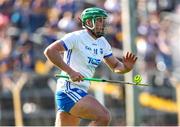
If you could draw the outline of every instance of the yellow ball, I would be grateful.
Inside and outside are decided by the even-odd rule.
[[[135,83],[139,83],[143,80],[142,79],[141,75],[135,75],[133,79],[133,82]]]

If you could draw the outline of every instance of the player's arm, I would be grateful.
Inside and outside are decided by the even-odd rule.
[[[51,44],[45,49],[44,54],[48,60],[49,60],[56,66],[60,69],[68,73],[69,72],[73,70],[63,61],[63,59],[60,54],[64,52],[65,50],[65,49],[62,43],[58,41],[55,41],[55,42]]]
[[[44,53],[48,60],[49,60],[57,67],[61,70],[62,70],[68,73],[72,80],[73,81],[79,81],[83,79],[83,77],[80,73],[76,72],[68,65],[63,61],[63,59],[60,54],[64,52],[66,49],[63,42],[61,41],[56,41],[54,42],[47,47],[44,51]]]
[[[120,61],[115,57],[113,55],[104,59],[104,61],[113,72],[123,74],[128,72],[132,70],[135,63],[137,59],[137,57],[131,53],[128,52],[123,58],[123,61],[122,62]]]

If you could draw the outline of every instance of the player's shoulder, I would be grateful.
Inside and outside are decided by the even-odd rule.
[[[68,33],[76,36],[80,36],[85,33],[85,30],[76,30],[78,31],[74,31],[70,33]]]
[[[109,43],[105,37],[104,36],[100,36],[102,37],[98,38],[100,43],[105,46],[109,45]]]
[[[74,39],[79,38],[80,35],[81,37],[84,32],[83,30],[78,30],[76,31],[70,32],[66,34],[65,33],[65,38],[73,38]]]
[[[107,39],[103,36],[102,36],[99,38],[98,39],[105,43],[108,43]]]

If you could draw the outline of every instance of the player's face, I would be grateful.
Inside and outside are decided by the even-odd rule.
[[[102,36],[104,35],[105,29],[107,23],[106,18],[102,17],[98,17],[97,19],[96,17],[95,23],[95,27],[94,31],[97,35]]]

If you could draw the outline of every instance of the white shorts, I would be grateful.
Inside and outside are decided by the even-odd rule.
[[[70,83],[72,82],[66,81],[65,85],[66,87],[66,89],[62,89],[61,91],[56,91],[55,98],[57,107],[59,111],[69,112],[71,109],[75,104],[76,103],[83,97],[87,95],[87,94],[88,93],[83,90],[79,88],[75,87],[72,87],[74,86]]]

